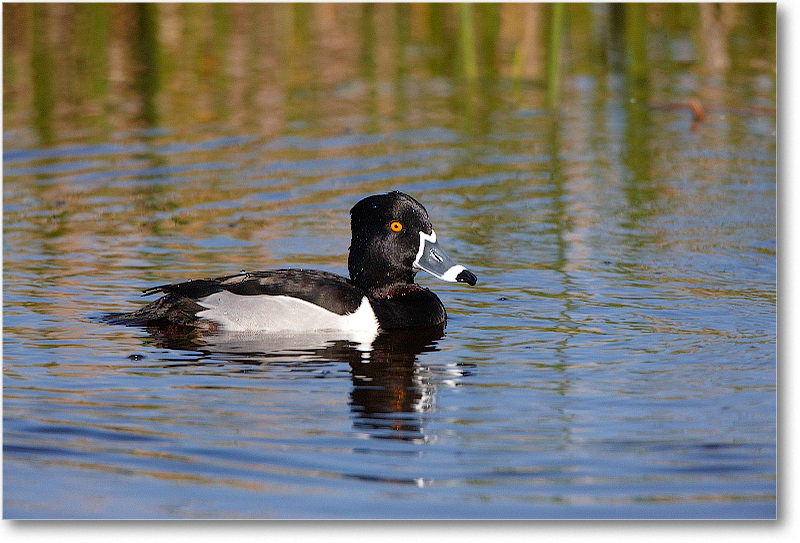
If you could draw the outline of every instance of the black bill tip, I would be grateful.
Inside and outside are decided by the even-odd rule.
[[[477,282],[477,277],[472,273],[464,268],[456,277],[456,282],[461,282],[466,283],[471,286],[474,286]]]

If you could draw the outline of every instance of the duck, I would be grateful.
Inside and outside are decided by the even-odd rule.
[[[109,323],[133,326],[180,326],[209,331],[306,333],[316,331],[367,331],[374,334],[390,330],[446,326],[447,315],[444,305],[435,293],[415,283],[416,272],[423,271],[443,281],[476,285],[477,277],[463,266],[453,262],[441,247],[425,207],[407,193],[394,191],[369,196],[356,203],[350,211],[351,237],[348,258],[349,278],[325,271],[293,268],[239,273],[222,277],[190,280],[147,288],[142,295],[164,294],[160,298],[133,312],[107,314],[104,320]]]

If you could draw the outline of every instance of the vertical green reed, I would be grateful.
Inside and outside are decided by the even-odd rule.
[[[476,79],[478,74],[475,36],[474,32],[473,11],[473,5],[469,3],[462,3],[460,7],[460,39],[462,47],[464,73],[467,79],[471,81]]]
[[[50,12],[43,4],[33,4],[31,15],[31,53],[30,57],[32,80],[33,102],[33,121],[39,137],[43,143],[50,143],[53,137],[52,124],[53,111],[56,101],[53,76],[55,69],[55,50],[47,40],[49,34],[48,30],[51,23],[50,18]]]
[[[142,102],[141,117],[147,126],[157,126],[159,119],[156,97],[159,87],[158,56],[158,5],[150,3],[134,4],[136,23],[132,48],[134,58],[136,62],[135,83]]]
[[[214,107],[222,117],[228,113],[229,104],[225,90],[228,86],[230,78],[230,72],[224,68],[228,58],[233,35],[232,5],[215,3],[212,10],[213,23],[212,30],[213,34],[211,39],[212,47],[209,53],[211,62],[214,67],[212,78],[213,83],[212,92],[214,96]]]
[[[626,66],[627,71],[632,81],[640,82],[647,79],[646,28],[647,24],[646,17],[647,4],[639,3],[630,3],[625,5],[625,24],[624,28],[625,32],[626,54],[627,59]]]
[[[549,109],[554,110],[558,104],[558,98],[560,90],[560,51],[562,38],[564,19],[564,11],[565,7],[563,3],[559,2],[552,4],[552,13],[549,44],[548,43],[547,80],[547,103]]]

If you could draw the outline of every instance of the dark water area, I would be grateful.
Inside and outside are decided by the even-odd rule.
[[[776,65],[774,4],[674,5],[250,5],[3,5],[3,518],[776,518]],[[175,281],[281,267],[315,268],[346,275],[350,208],[364,196],[391,190],[405,191],[425,205],[444,249],[479,277],[476,287],[417,277],[441,298],[450,316],[443,333],[391,333],[367,344],[329,335],[195,337],[103,324],[100,315],[142,306],[141,289]]]

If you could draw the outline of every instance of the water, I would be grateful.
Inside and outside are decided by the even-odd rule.
[[[774,90],[761,69],[745,70],[726,82],[681,66],[652,78],[651,95],[677,101],[686,85],[717,99],[701,123],[693,124],[687,110],[662,107],[638,96],[614,67],[594,73],[565,73],[558,113],[546,110],[544,88],[517,86],[502,78],[474,91],[446,78],[411,75],[417,93],[404,115],[362,110],[362,98],[385,107],[398,98],[379,86],[377,99],[358,76],[340,86],[313,89],[313,112],[296,105],[298,115],[277,130],[227,122],[122,126],[105,135],[77,128],[56,130],[56,140],[46,144],[10,105],[4,130],[3,226],[4,518],[774,518],[776,514],[776,368],[775,145]],[[444,250],[480,278],[475,288],[417,277],[442,298],[450,316],[443,336],[385,335],[370,347],[326,337],[178,338],[98,322],[102,313],[139,307],[141,289],[166,282],[284,266],[311,267],[346,274],[350,206],[364,196],[393,189],[407,191],[426,206]]]

